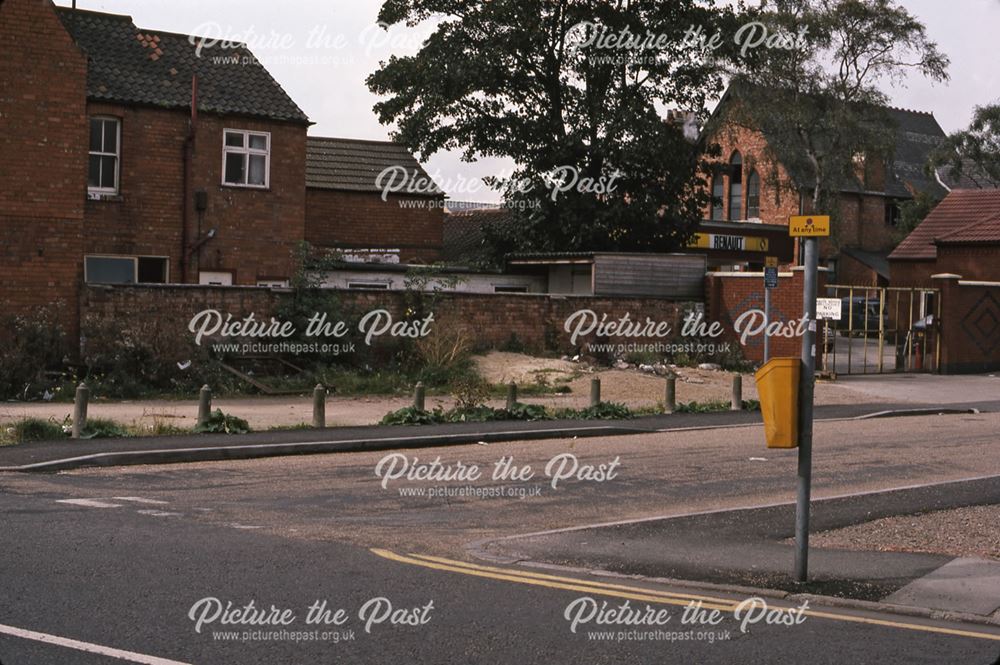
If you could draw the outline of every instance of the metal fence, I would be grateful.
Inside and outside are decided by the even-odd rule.
[[[840,285],[827,285],[825,297],[841,299],[841,319],[837,321],[823,321],[821,364],[823,370],[839,374],[875,374],[901,372],[934,372],[938,368],[940,356],[940,336],[938,332],[938,323],[940,316],[940,298],[938,289],[923,288],[875,287]]]

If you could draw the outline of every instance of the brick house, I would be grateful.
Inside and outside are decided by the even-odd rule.
[[[0,0],[0,150],[5,158],[0,174],[0,246],[5,262],[0,277],[0,308],[17,313],[60,301],[68,307],[67,327],[72,336],[78,331],[77,304],[82,283],[189,283],[275,286],[286,284],[295,268],[295,250],[305,239],[339,246],[398,247],[423,260],[434,259],[441,246],[441,212],[382,202],[373,185],[344,192],[312,168],[307,191],[307,139],[313,164],[323,158],[329,173],[352,172],[356,184],[372,173],[359,171],[347,151],[331,155],[328,146],[350,142],[307,138],[309,119],[245,46],[198,50],[195,37],[138,28],[128,16],[57,7],[49,0]],[[398,162],[412,171],[416,160],[396,145],[378,163]],[[365,149],[382,155],[392,144],[373,144]]]
[[[930,277],[936,274],[957,274],[968,280],[1000,282],[1000,206],[1000,189],[955,189],[947,195],[889,256],[893,287],[935,287],[939,285]]]
[[[392,142],[310,137],[307,141],[306,189],[306,240],[318,248],[337,250],[355,262],[429,263],[441,259],[444,216],[444,194],[405,147]]]
[[[894,231],[901,203],[914,197],[917,192],[926,192],[939,199],[947,192],[935,179],[925,174],[924,167],[930,153],[946,136],[931,113],[889,108],[886,112],[897,127],[893,158],[886,164],[860,164],[855,179],[841,191],[838,215],[830,239],[821,243],[820,257],[836,276],[829,281],[874,285],[886,283],[885,269],[887,256],[895,244]],[[708,223],[754,223],[787,227],[789,216],[801,214],[809,197],[809,174],[791,172],[770,147],[765,133],[735,121],[731,113],[732,105],[739,103],[735,93],[727,90],[706,126],[701,140],[720,145],[723,161],[710,184],[715,203],[704,211]],[[752,261],[748,267],[760,268]]]

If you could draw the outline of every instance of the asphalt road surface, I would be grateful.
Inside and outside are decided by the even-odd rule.
[[[799,613],[787,603],[768,598],[773,614],[738,606],[748,595],[573,573],[496,565],[474,558],[467,546],[476,541],[531,531],[792,500],[794,493],[795,452],[765,450],[759,426],[598,439],[539,441],[404,451],[409,467],[436,459],[458,479],[424,481],[386,478],[402,469],[400,457],[381,462],[389,453],[366,453],[150,467],[88,470],[52,475],[0,474],[0,662],[4,665],[98,663],[575,663],[949,663],[993,665],[1000,655],[1000,632],[983,626],[812,605]],[[826,423],[817,425],[814,478],[817,497],[1000,473],[999,415],[983,414]],[[689,602],[700,599],[706,612],[717,609],[719,622],[682,619]],[[491,479],[496,464],[506,458],[508,474],[533,472],[531,479]],[[627,602],[635,621],[623,625],[609,611]],[[577,474],[552,486],[552,474],[575,462]],[[326,610],[329,623],[309,622]],[[471,467],[480,468],[483,478],[469,479]]]

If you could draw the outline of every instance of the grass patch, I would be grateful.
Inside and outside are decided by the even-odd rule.
[[[677,413],[708,413],[725,412],[731,410],[731,401],[717,400],[718,401],[700,402],[695,401],[677,404],[675,411]],[[752,411],[756,411],[760,409],[760,403],[756,400],[743,400],[742,405],[743,410]]]
[[[134,431],[124,425],[109,419],[95,418],[87,420],[80,436],[81,439],[118,438],[123,438],[135,436]]]
[[[445,411],[439,407],[430,411],[408,407],[389,413],[380,421],[380,425],[418,425],[469,422],[522,421],[570,419],[578,420],[625,419],[633,417],[633,412],[622,404],[604,402],[596,406],[580,410],[564,408],[549,411],[545,406],[517,403],[511,409],[490,407],[484,405],[460,407]]]
[[[66,434],[61,423],[51,419],[31,418],[24,418],[3,427],[0,437],[0,445],[14,445],[27,442],[57,440],[64,439]]]

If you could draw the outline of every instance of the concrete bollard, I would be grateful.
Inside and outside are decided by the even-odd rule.
[[[511,381],[508,385],[506,405],[506,409],[509,411],[512,410],[517,402],[517,386],[515,382]]]
[[[206,384],[201,389],[199,395],[199,401],[197,422],[197,426],[201,427],[207,424],[211,414],[211,407],[212,395],[210,387]]]
[[[676,377],[672,375],[666,378],[664,402],[664,409],[666,413],[673,413],[676,409]]]
[[[326,390],[322,384],[317,384],[313,393],[313,411],[312,426],[315,428],[326,428]]]
[[[87,418],[89,398],[89,389],[82,381],[78,386],[75,393],[74,407],[74,411],[72,423],[72,438],[77,439],[81,437],[85,427]]]
[[[590,406],[594,407],[599,405],[601,401],[601,382],[599,378],[592,378],[590,386]]]
[[[414,401],[413,408],[420,411],[425,411],[425,397],[426,393],[425,388],[422,382],[418,382],[415,387],[414,396]]]
[[[733,376],[732,387],[731,411],[740,411],[743,409],[742,388],[742,374],[737,374]]]

